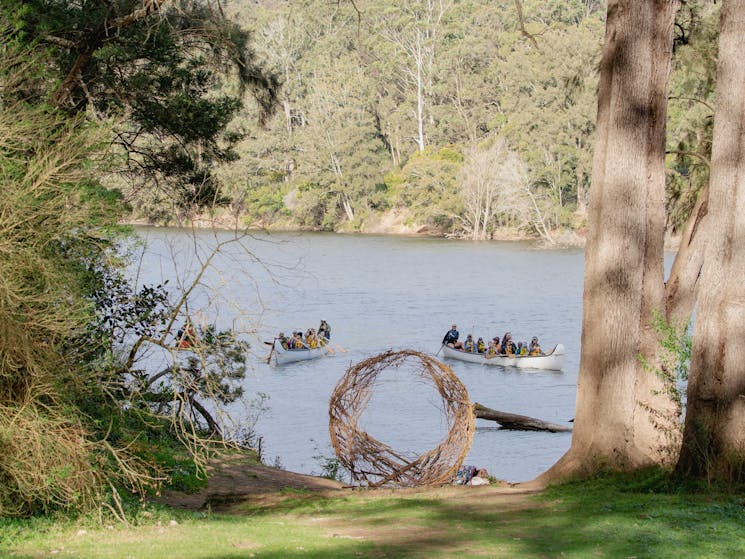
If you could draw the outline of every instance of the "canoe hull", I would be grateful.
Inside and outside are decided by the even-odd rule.
[[[488,358],[485,354],[467,352],[455,349],[446,345],[442,345],[443,356],[449,358],[469,362],[487,365],[497,365],[505,367],[513,367],[523,369],[529,369],[552,370],[560,371],[563,367],[565,354],[565,349],[562,344],[558,344],[549,354],[538,356],[514,356],[512,357],[499,355]]]
[[[272,352],[271,362],[277,365],[283,365],[291,363],[316,359],[324,356],[326,352],[326,348],[306,349],[284,349],[280,344],[275,342]]]

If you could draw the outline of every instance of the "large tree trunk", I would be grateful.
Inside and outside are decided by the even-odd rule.
[[[742,56],[745,51],[745,0],[728,0],[723,3],[721,14],[717,76],[717,102],[715,112],[709,194],[709,212],[706,227],[707,238],[694,332],[683,445],[677,468],[678,474],[730,481],[745,481],[745,282],[742,277],[745,266],[745,104],[745,67],[742,63]]]
[[[654,310],[665,316],[663,253],[664,223],[664,151],[667,89],[673,41],[673,28],[676,0],[610,0],[601,68],[596,135],[589,206],[589,231],[586,253],[581,355],[575,423],[571,449],[543,478],[550,479],[567,475],[588,474],[600,468],[631,469],[675,459],[670,448],[676,448],[677,420],[677,408],[660,378],[643,367],[638,354],[653,362],[657,344],[651,325]]]

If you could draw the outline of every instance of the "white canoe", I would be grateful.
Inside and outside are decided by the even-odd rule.
[[[275,341],[271,353],[270,361],[277,365],[282,365],[294,362],[316,359],[321,357],[326,354],[327,351],[325,347],[313,349],[284,349],[281,345]]]
[[[475,363],[490,365],[498,365],[508,367],[524,368],[548,370],[561,370],[564,364],[565,350],[563,344],[557,344],[551,352],[544,355],[536,356],[514,356],[498,355],[487,357],[485,354],[468,352],[456,349],[446,345],[442,345],[443,356],[449,358]]]

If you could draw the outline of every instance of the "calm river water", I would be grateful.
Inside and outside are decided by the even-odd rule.
[[[412,349],[435,355],[450,324],[456,323],[463,339],[467,333],[490,338],[509,330],[518,342],[538,335],[545,350],[561,341],[568,351],[563,372],[513,370],[451,361],[447,362],[467,387],[471,400],[490,407],[568,425],[574,411],[580,340],[583,252],[579,250],[540,250],[527,243],[469,242],[437,239],[379,236],[343,236],[331,234],[260,234],[223,247],[202,280],[206,288],[195,289],[191,311],[199,309],[203,319],[253,332],[251,370],[244,383],[247,395],[266,394],[266,410],[255,417],[251,409],[237,408],[233,412],[242,422],[251,423],[263,438],[264,460],[292,471],[319,474],[324,459],[333,457],[328,434],[328,401],[334,387],[350,365],[389,349]],[[434,447],[446,434],[439,395],[428,385],[402,370],[383,375],[364,417],[364,427],[372,435],[401,451],[422,452]],[[569,447],[572,435],[499,430],[494,423],[477,419],[477,430],[466,462],[488,470],[493,476],[510,481],[529,480],[553,464]],[[144,228],[137,231],[147,246],[135,271],[141,284],[169,280],[171,285],[191,282],[213,246],[232,237],[230,233]],[[268,348],[261,342],[283,332],[317,327],[322,318],[332,327],[332,346],[340,350],[332,357],[275,368],[263,363]],[[220,290],[217,296],[206,287]]]

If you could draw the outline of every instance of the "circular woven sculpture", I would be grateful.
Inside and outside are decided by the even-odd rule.
[[[473,437],[475,421],[472,407],[466,389],[450,368],[432,357],[412,350],[386,352],[351,366],[335,388],[329,405],[331,443],[341,464],[350,471],[353,479],[372,487],[387,484],[402,486],[433,485],[449,483],[457,472],[469,450]],[[413,362],[416,367],[415,373],[423,379],[432,383],[442,397],[449,431],[448,436],[434,449],[411,459],[405,458],[406,452],[399,452],[370,436],[359,427],[359,421],[370,400],[373,388],[380,374],[390,367],[399,367]]]

